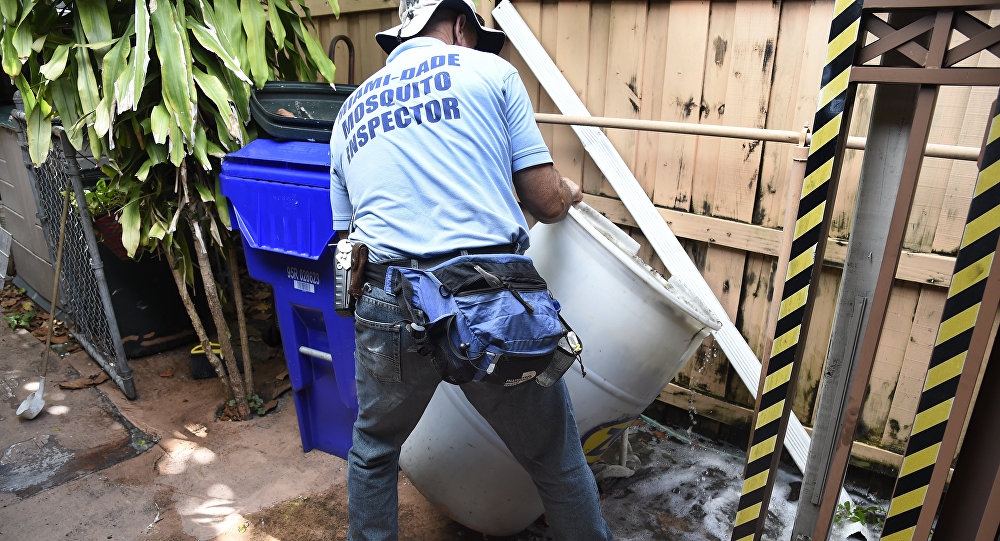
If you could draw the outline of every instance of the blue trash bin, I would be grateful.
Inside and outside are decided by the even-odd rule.
[[[291,381],[304,452],[317,449],[345,458],[351,446],[352,427],[357,415],[357,402],[354,375],[354,340],[353,319],[338,317],[333,310],[334,287],[333,258],[336,242],[329,196],[330,149],[326,144],[303,142],[278,142],[259,138],[225,158],[220,177],[222,193],[229,198],[233,228],[241,231],[249,275],[273,285],[275,303],[287,365]]]

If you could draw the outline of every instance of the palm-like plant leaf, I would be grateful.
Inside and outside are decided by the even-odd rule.
[[[150,14],[154,33],[154,39],[161,70],[161,83],[163,100],[177,129],[179,140],[181,135],[193,141],[194,133],[193,99],[191,95],[189,81],[194,78],[188,67],[183,39],[178,29],[174,7],[167,1],[158,1],[155,10]],[[176,145],[183,145],[183,141],[172,141]]]
[[[76,0],[76,8],[88,41],[92,43],[108,41],[112,38],[111,26],[108,9],[108,3],[104,0]]]
[[[17,0],[0,0],[0,14],[3,18],[6,26],[7,24],[14,25],[17,19],[18,5]]]
[[[39,69],[42,76],[49,80],[56,80],[63,74],[69,56],[70,44],[64,44],[57,47],[52,56],[46,64]]]
[[[268,54],[265,48],[265,33],[266,15],[263,8],[258,0],[241,0],[240,11],[243,27],[247,37],[247,53],[249,60],[250,71],[256,86],[261,87],[270,78],[269,67],[267,61]]]

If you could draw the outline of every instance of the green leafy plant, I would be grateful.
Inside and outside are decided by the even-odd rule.
[[[247,395],[246,399],[251,411],[255,413],[259,416],[264,416],[267,412],[264,408],[264,400],[257,394],[253,394],[251,395]],[[235,400],[230,400],[226,403],[231,407],[233,407],[237,404]]]
[[[2,68],[13,80],[23,99],[30,159],[37,164],[45,160],[52,144],[51,125],[58,116],[71,145],[100,159],[107,179],[101,198],[116,202],[124,247],[133,258],[142,250],[162,252],[169,264],[192,323],[229,400],[234,400],[237,418],[247,418],[251,411],[246,397],[253,384],[238,280],[233,280],[245,369],[241,379],[208,255],[210,248],[229,258],[235,276],[236,266],[227,203],[219,188],[218,173],[222,156],[242,147],[256,136],[248,113],[251,89],[273,79],[333,81],[334,65],[308,30],[314,25],[305,0],[72,0],[56,1],[0,0]],[[203,285],[223,357],[211,353],[210,338],[191,301],[188,289],[194,285],[196,268]],[[335,14],[339,14],[338,0],[328,0]]]
[[[250,408],[259,416],[264,416],[266,412],[264,408],[264,401],[258,394],[254,394],[247,397]]]
[[[24,312],[15,312],[3,317],[4,320],[12,330],[20,327],[29,328],[30,326],[31,319],[36,315],[34,311],[28,311]]]
[[[859,523],[864,526],[876,526],[880,531],[884,523],[887,510],[877,505],[858,505],[849,501],[845,501],[838,505],[834,519],[835,523],[840,524],[844,521],[855,523]]]
[[[84,195],[88,210],[92,216],[114,215],[123,208],[127,202],[125,193],[109,186],[105,178],[98,179],[93,188],[84,190]]]

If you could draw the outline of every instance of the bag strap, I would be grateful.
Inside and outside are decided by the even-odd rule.
[[[427,320],[426,314],[412,304],[413,292],[413,287],[411,282],[403,276],[399,269],[393,269],[391,279],[391,292],[396,298],[401,311],[402,319],[407,322],[406,329],[414,339],[417,345],[417,352],[428,357],[432,351],[429,333],[425,327]]]
[[[571,348],[570,352],[575,358],[580,365],[581,371],[581,377],[586,377],[586,371],[582,359],[583,344],[578,335],[572,329],[562,316],[561,312],[559,312],[558,317],[565,331],[566,331],[565,336],[567,342]]]

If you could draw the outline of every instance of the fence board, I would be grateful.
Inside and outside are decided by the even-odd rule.
[[[912,330],[904,354],[904,358],[893,394],[892,404],[889,409],[881,445],[899,452],[903,451],[912,425],[940,321],[947,292],[941,289],[924,286],[921,291],[913,318]]]
[[[507,41],[502,51],[502,56],[508,59],[518,71],[531,102],[537,111],[540,106],[540,86],[537,80],[519,55]],[[537,35],[541,28],[541,4],[536,2],[526,2],[523,6],[519,5],[518,10],[528,27]]]
[[[700,117],[700,100],[705,67],[705,60],[711,3],[707,1],[697,1],[684,0],[671,3],[669,16],[666,27],[666,43],[665,74],[660,94],[662,100],[660,114],[662,120],[694,122]],[[660,134],[656,151],[656,164],[653,203],[690,211],[694,167],[693,160],[697,140],[693,136]]]
[[[945,199],[956,161],[936,158],[925,158],[922,165],[905,240],[904,247],[916,251],[931,251],[937,228],[940,224],[941,209]],[[966,108],[972,88],[951,86],[940,88],[939,103],[935,109],[932,123],[934,130],[929,142],[954,145],[958,143],[966,115]]]
[[[660,120],[662,116],[664,97],[661,91],[664,87],[667,49],[667,35],[661,29],[667,28],[671,11],[668,3],[650,2],[646,22],[648,30],[638,93],[639,101],[638,118],[646,120]],[[660,137],[656,132],[638,132],[636,136],[634,164],[633,171],[650,196],[653,196],[656,184],[657,163],[657,151]]]
[[[398,16],[394,17],[391,22],[383,22],[383,12],[372,12],[360,18],[359,37],[356,44],[357,53],[365,78],[385,66],[387,55],[375,42],[374,35],[378,32],[397,24]]]
[[[640,117],[640,89],[643,84],[643,65],[646,40],[647,6],[645,1],[619,0],[611,4],[608,50],[608,61],[606,68],[605,116],[634,119]],[[608,137],[631,170],[635,171],[635,146],[638,139],[637,132],[630,130],[608,130]],[[646,178],[638,177],[640,183],[647,194],[651,194],[652,186]],[[609,183],[602,183],[601,193],[614,193]]]
[[[876,355],[877,361],[874,365],[868,385],[868,393],[860,417],[858,437],[870,442],[881,443],[884,434],[897,380],[905,359],[905,354],[913,328],[914,316],[920,292],[920,286],[902,284],[897,284],[889,300],[886,316]]]
[[[819,278],[816,299],[833,299],[825,304],[817,304],[813,311],[809,328],[803,344],[803,351],[796,392],[792,405],[793,410],[803,424],[812,426],[812,420],[815,413],[816,400],[820,389],[823,369],[829,345],[834,319],[834,311],[841,274],[836,270],[825,268]]]
[[[703,63],[704,68],[698,119],[699,123],[724,124],[726,92],[733,55],[731,48],[735,23],[736,7],[734,3],[716,3],[712,4],[709,14],[708,35]],[[711,215],[716,193],[721,142],[718,138],[700,137],[696,138],[691,196],[691,211],[698,214]],[[679,372],[678,381],[684,378],[703,382],[697,388],[718,396],[725,396],[729,372],[728,363],[724,356],[719,356],[720,349],[712,336],[705,340],[692,360]],[[726,284],[725,266],[738,257],[736,251],[721,251],[691,243],[688,250],[696,254],[694,260],[734,322],[740,295],[729,296],[729,288]],[[705,363],[711,363],[707,369],[711,378],[705,378]],[[739,261],[738,265],[742,271],[743,261]]]
[[[728,84],[732,61],[731,47],[736,8],[735,4],[715,2],[710,12],[707,54],[705,60],[704,79],[700,102],[699,123],[720,125],[724,123],[726,87]],[[696,144],[694,174],[695,181],[693,185],[691,212],[711,215],[714,201],[719,167],[718,162],[721,145],[721,139],[698,136]]]
[[[557,36],[558,40],[555,53],[555,61],[564,76],[585,104],[589,62],[589,36],[580,30],[590,25],[590,4],[586,2],[559,2],[558,7]],[[553,133],[552,153],[555,164],[560,173],[582,184],[584,176],[584,153],[579,140],[568,126],[558,126]]]
[[[395,0],[340,0],[339,5],[342,17],[348,14],[353,14],[358,15],[358,12],[365,12],[379,10],[389,10],[396,11],[399,3]],[[332,15],[332,10],[327,0],[305,0],[306,7],[309,8],[314,17],[326,15]]]
[[[384,66],[387,55],[382,50],[374,41],[374,33],[392,26],[398,19],[395,10],[382,10],[380,11],[365,11],[342,16],[339,20],[331,15],[316,17],[318,32],[318,38],[324,50],[327,50],[332,38],[337,35],[347,35],[355,46],[356,82],[360,82]],[[334,58],[337,69],[334,83],[343,84],[348,83],[348,57],[346,45],[339,45]]]
[[[632,227],[626,227],[628,228],[623,228],[631,237],[639,243],[639,248],[636,254],[638,258],[648,262],[650,258],[654,256],[653,248],[649,242],[642,233],[640,229]]]
[[[833,211],[830,232],[831,237],[849,239],[849,232],[853,222],[853,214],[858,188],[863,156],[863,151],[846,149],[843,154],[843,161],[841,173],[838,182],[838,189]],[[870,115],[874,93],[874,85],[859,85],[849,130],[849,136],[866,136],[870,122]]]
[[[650,243],[642,233],[639,228],[626,228],[632,238],[639,242],[640,247],[636,255],[641,259],[646,262],[657,272],[666,277],[670,276],[664,265],[655,253]]]
[[[705,251],[705,261],[702,274],[731,319],[736,322],[740,306],[741,278],[742,270],[746,257],[745,252],[724,247],[709,245]],[[686,369],[692,381],[692,386],[715,396],[725,397],[730,377],[730,366],[725,356],[713,337],[708,337]],[[740,274],[733,274],[733,266],[739,268]]]
[[[541,4],[540,23],[540,29],[536,34],[539,38],[542,45],[550,57],[555,57],[558,41],[558,8],[556,0],[543,0]],[[558,112],[553,102],[546,92],[540,90],[538,100],[535,104],[536,111],[553,113]],[[552,149],[554,133],[556,129],[571,131],[568,126],[543,125],[538,125],[542,135],[548,146]]]
[[[591,12],[588,36],[589,40],[587,50],[588,56],[587,79],[584,91],[585,103],[593,115],[602,115],[604,111],[605,81],[608,56],[607,44],[609,39],[610,19],[610,3],[591,3]],[[583,160],[582,187],[586,193],[599,193],[604,182],[604,177],[597,166],[589,155],[585,155]]]
[[[732,51],[724,104],[726,114],[720,115],[725,125],[763,128],[766,122],[768,99],[770,91],[780,6],[768,0],[739,0],[735,3],[737,20],[729,46]],[[716,180],[717,188],[713,202],[712,215],[749,222],[752,216],[756,194],[761,155],[760,141],[725,139],[720,141],[718,158],[719,168]]]
[[[777,261],[776,257],[753,253],[747,255],[742,287],[739,318],[735,323],[759,359],[764,357],[768,335],[768,314],[773,295],[773,288],[776,281],[784,279],[775,276]],[[735,402],[750,405],[754,403],[753,398],[730,367],[728,388],[726,398]]]
[[[752,349],[759,357],[763,357],[768,331],[768,309],[772,300],[777,258],[760,254],[747,254],[740,304],[739,319],[736,324]]]
[[[771,88],[766,127],[773,129],[798,129],[812,121],[821,79],[815,75],[821,72],[825,61],[830,14],[829,6],[824,3],[784,2],[778,32],[774,65],[774,81]],[[758,201],[752,223],[771,227],[781,227],[784,223],[786,193],[788,181],[788,166],[791,154],[791,145],[765,142],[761,170],[761,179],[757,191]]]
[[[780,10],[780,5],[766,0],[745,0],[736,2],[736,18],[739,22],[734,29],[732,65],[726,98],[724,124],[764,128],[768,113],[767,108],[771,86]],[[713,216],[731,218],[744,222],[752,222],[758,188],[762,154],[761,141],[726,139],[720,143],[720,171],[716,181],[719,186],[713,207]],[[766,332],[766,326],[753,329],[757,322],[767,320],[768,305],[765,297],[753,295],[760,289],[757,283],[765,263],[758,257],[733,254],[723,263],[727,271],[726,281],[734,291],[735,295],[753,301],[739,306],[738,326],[745,337],[760,336],[761,331]],[[727,362],[727,381],[739,379],[735,369]],[[758,342],[758,358],[763,353]],[[747,295],[742,295],[742,289],[747,289]]]

